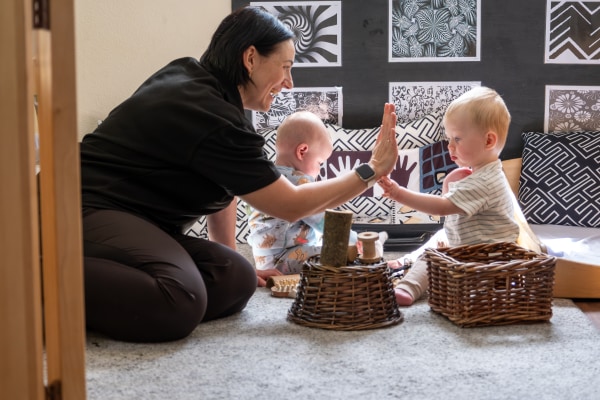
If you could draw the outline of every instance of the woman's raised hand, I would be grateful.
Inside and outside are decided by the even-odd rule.
[[[376,141],[369,163],[375,171],[377,177],[385,176],[392,172],[398,157],[398,147],[396,139],[395,127],[397,122],[397,118],[394,104],[386,103],[384,107],[381,129]]]

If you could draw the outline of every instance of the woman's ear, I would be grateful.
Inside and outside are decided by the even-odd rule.
[[[243,64],[244,66],[247,70],[250,77],[251,79],[252,75],[252,74],[256,61],[257,50],[254,45],[250,45],[243,53]]]

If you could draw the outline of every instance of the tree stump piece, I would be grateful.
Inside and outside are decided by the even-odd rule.
[[[326,210],[325,215],[324,223],[323,244],[321,252],[320,261],[322,265],[336,267],[347,265],[348,259],[348,249],[353,213],[349,211]]]

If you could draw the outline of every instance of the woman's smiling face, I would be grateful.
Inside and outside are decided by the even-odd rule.
[[[277,45],[275,51],[266,57],[259,54],[255,47],[252,46],[244,52],[244,64],[248,71],[251,80],[245,85],[239,88],[243,105],[245,109],[264,112],[269,111],[274,98],[282,89],[293,89],[293,82],[291,72],[295,55],[294,41],[290,39]]]

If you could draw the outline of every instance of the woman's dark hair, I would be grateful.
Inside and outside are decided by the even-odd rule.
[[[247,48],[253,45],[261,55],[266,56],[270,55],[279,43],[294,38],[294,33],[284,24],[271,14],[261,7],[247,6],[234,11],[223,20],[215,32],[207,49],[200,59],[201,64],[218,73],[235,85],[245,85],[250,79],[248,72],[244,66],[242,55]]]

